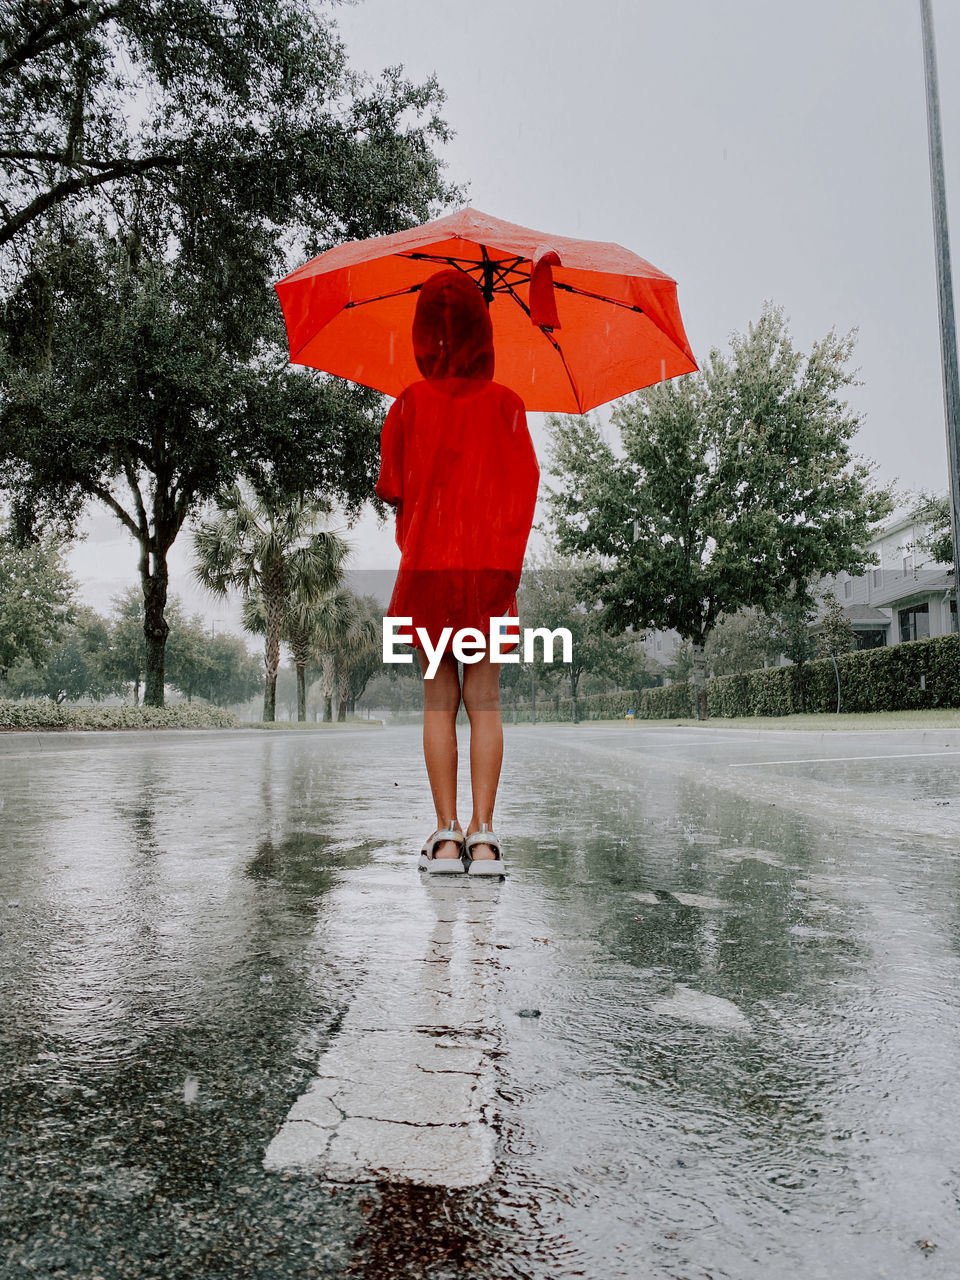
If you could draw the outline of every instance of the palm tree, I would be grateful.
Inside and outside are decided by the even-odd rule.
[[[381,630],[379,613],[374,619],[366,600],[361,600],[348,590],[340,590],[331,602],[331,608],[320,618],[315,640],[315,651],[320,663],[323,681],[324,703],[323,719],[326,723],[333,720],[332,708],[334,693],[338,698],[338,721],[345,721],[347,704],[351,690],[351,681],[359,663],[369,662],[371,651],[375,652],[378,665],[381,659],[380,637]]]
[[[353,623],[343,645],[336,651],[338,706],[338,721],[343,721],[375,672],[382,669],[382,609],[376,600],[368,596],[356,600],[356,612]]]
[[[323,643],[349,627],[351,593],[343,589],[328,592],[317,601],[308,601],[297,597],[290,600],[284,610],[280,638],[289,646],[294,662],[297,678],[298,722],[306,722],[306,669],[315,658]],[[264,635],[266,631],[266,612],[260,595],[252,595],[245,599],[243,607],[243,627],[254,634]]]
[[[331,508],[325,500],[303,494],[282,499],[249,492],[236,483],[223,489],[217,500],[218,514],[214,520],[201,525],[194,534],[196,580],[216,595],[225,596],[230,588],[239,589],[248,600],[260,600],[264,621],[266,678],[263,722],[275,721],[276,683],[285,618],[300,603],[311,605],[333,590],[340,580],[349,545],[336,533],[320,528]]]
[[[314,655],[320,666],[322,678],[324,707],[323,712],[323,722],[332,722],[332,701],[337,685],[338,658],[352,642],[352,636],[357,624],[358,614],[356,597],[347,589],[340,589],[332,599],[330,608],[320,620],[314,638]]]

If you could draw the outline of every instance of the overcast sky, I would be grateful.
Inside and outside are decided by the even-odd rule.
[[[860,330],[856,359],[863,383],[852,399],[865,416],[858,449],[878,462],[880,479],[911,487],[946,489],[946,463],[918,0],[580,0],[364,0],[337,10],[337,20],[356,69],[371,72],[400,63],[414,80],[435,73],[448,95],[444,114],[457,135],[445,150],[449,177],[468,188],[468,202],[483,211],[547,232],[620,242],[674,277],[692,349],[701,357],[758,316],[766,298],[783,305],[801,349],[831,328]],[[960,259],[960,5],[934,0],[947,180],[956,262]],[[89,520],[90,536],[71,555],[87,600],[108,609],[110,595],[136,579],[136,551],[106,515]],[[368,517],[353,533],[358,569],[388,568],[398,562],[391,529]],[[187,533],[173,552],[173,589],[209,617],[233,621],[235,611],[207,602],[189,586]],[[542,424],[531,423],[542,445]]]

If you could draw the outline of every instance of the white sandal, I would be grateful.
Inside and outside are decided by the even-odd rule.
[[[427,839],[422,849],[419,861],[419,869],[434,873],[466,873],[464,849],[465,838],[462,831],[449,826],[447,828],[439,829]],[[436,853],[437,846],[452,839],[461,849],[461,856],[454,858],[437,858]]]
[[[488,828],[487,823],[482,823],[478,831],[468,836],[465,843],[466,852],[471,858],[468,869],[468,874],[474,876],[504,876],[506,872],[499,840]],[[496,857],[489,859],[474,859],[471,852],[474,847],[481,844],[486,845],[493,849]]]

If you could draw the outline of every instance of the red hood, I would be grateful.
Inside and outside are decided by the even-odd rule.
[[[492,380],[494,371],[494,353],[491,321],[486,304],[478,286],[463,271],[445,270],[432,276],[420,290],[413,322],[413,343],[416,362],[425,379],[432,380],[456,378]]]

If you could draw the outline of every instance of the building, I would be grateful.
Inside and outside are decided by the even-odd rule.
[[[829,590],[837,597],[852,625],[858,648],[870,648],[958,632],[958,618],[954,571],[947,566],[933,561],[918,548],[918,541],[927,531],[908,515],[902,515],[888,523],[868,546],[878,562],[859,577],[845,574],[823,580],[820,590]]]
[[[906,514],[894,517],[870,543],[868,551],[878,562],[858,577],[845,573],[823,579],[818,585],[818,592],[830,591],[836,596],[852,626],[858,649],[875,648],[959,631],[954,570],[927,557],[917,545],[927,530]],[[675,631],[650,630],[644,634],[643,649],[649,658],[669,667],[680,639]]]
[[[641,643],[644,654],[648,659],[661,665],[668,666],[673,662],[676,650],[680,642],[679,634],[673,630],[665,631],[649,629],[643,633]]]

